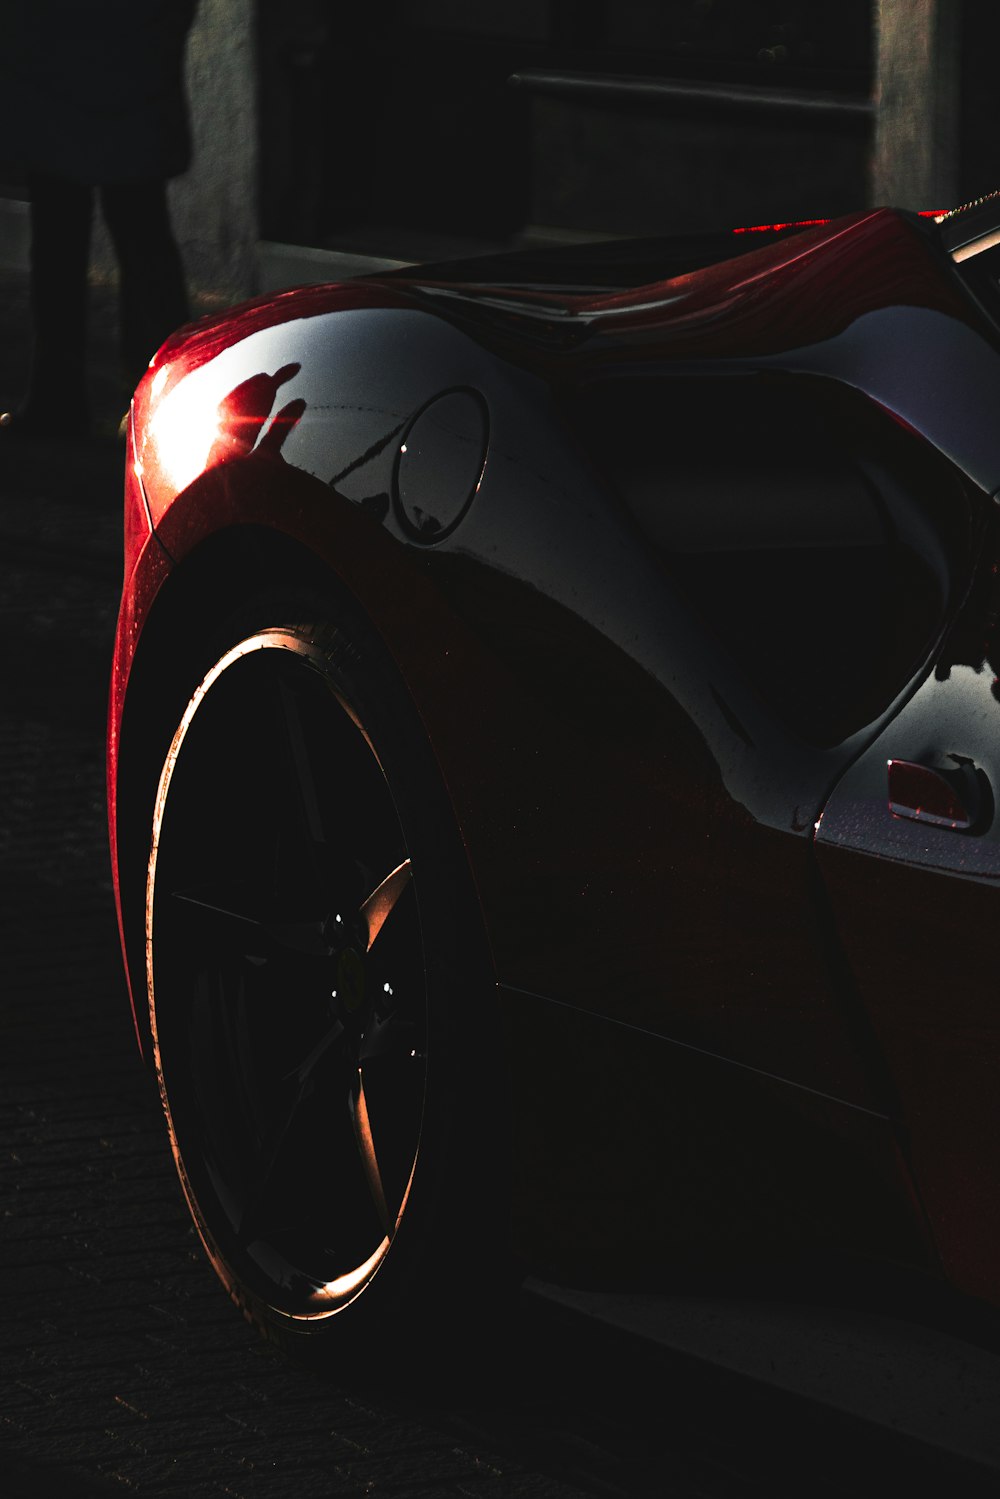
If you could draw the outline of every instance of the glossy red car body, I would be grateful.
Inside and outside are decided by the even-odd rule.
[[[705,1245],[834,1247],[943,1271],[957,1287],[1000,1302],[1000,1031],[993,933],[1000,848],[990,788],[1000,784],[996,662],[1000,369],[989,246],[977,214],[935,225],[884,209],[819,226],[690,271],[617,289],[586,287],[587,265],[527,277],[421,273],[283,293],[181,331],[160,351],[135,396],[126,480],[126,569],[111,696],[108,777],[116,888],[139,1039],[145,1044],[143,889],[156,776],[202,640],[254,587],[327,578],[359,604],[398,666],[440,768],[479,900],[509,1039],[515,1246],[552,1273],[636,1272]]]

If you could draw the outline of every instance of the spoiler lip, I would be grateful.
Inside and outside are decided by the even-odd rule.
[[[942,245],[956,262],[960,262],[1000,242],[1000,190],[996,190],[939,216]]]

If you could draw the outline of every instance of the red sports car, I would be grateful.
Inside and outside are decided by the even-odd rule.
[[[159,351],[134,398],[126,472],[126,567],[111,694],[108,775],[111,835],[122,939],[140,1044],[156,1069],[180,1178],[205,1248],[233,1298],[267,1334],[293,1348],[371,1347],[460,1321],[470,1293],[489,1301],[513,1264],[578,1278],[665,1275],[679,1258],[837,1250],[918,1266],[1000,1303],[1000,1032],[995,935],[1000,838],[991,788],[999,783],[1000,205],[992,200],[940,221],[883,209],[808,228],[517,256],[284,293],[184,329]]]

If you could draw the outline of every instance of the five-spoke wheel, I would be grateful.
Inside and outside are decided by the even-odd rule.
[[[381,1270],[404,1221],[421,1150],[428,1076],[429,1012],[419,875],[377,744],[325,633],[305,626],[261,629],[228,649],[194,690],[166,756],[156,802],[147,890],[147,980],[158,1076],[181,1180],[204,1244],[235,1298],[301,1324],[329,1317],[354,1302]]]

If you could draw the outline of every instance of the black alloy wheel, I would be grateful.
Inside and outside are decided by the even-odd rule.
[[[458,1057],[482,1018],[482,995],[462,991],[460,959],[448,953],[459,909],[432,849],[421,748],[405,733],[408,707],[391,691],[361,690],[358,645],[330,628],[295,625],[257,629],[224,651],[192,694],[166,756],[156,801],[146,901],[147,980],[156,1067],[174,1155],[187,1201],[209,1256],[234,1299],[264,1332],[301,1346],[305,1334],[390,1319],[398,1331],[421,1311],[432,1287],[458,1288],[450,1200],[470,1176],[458,1144],[474,1127]],[[480,1206],[496,1210],[495,1190],[467,1192],[459,1214],[467,1233]],[[414,857],[398,795],[428,856]]]

